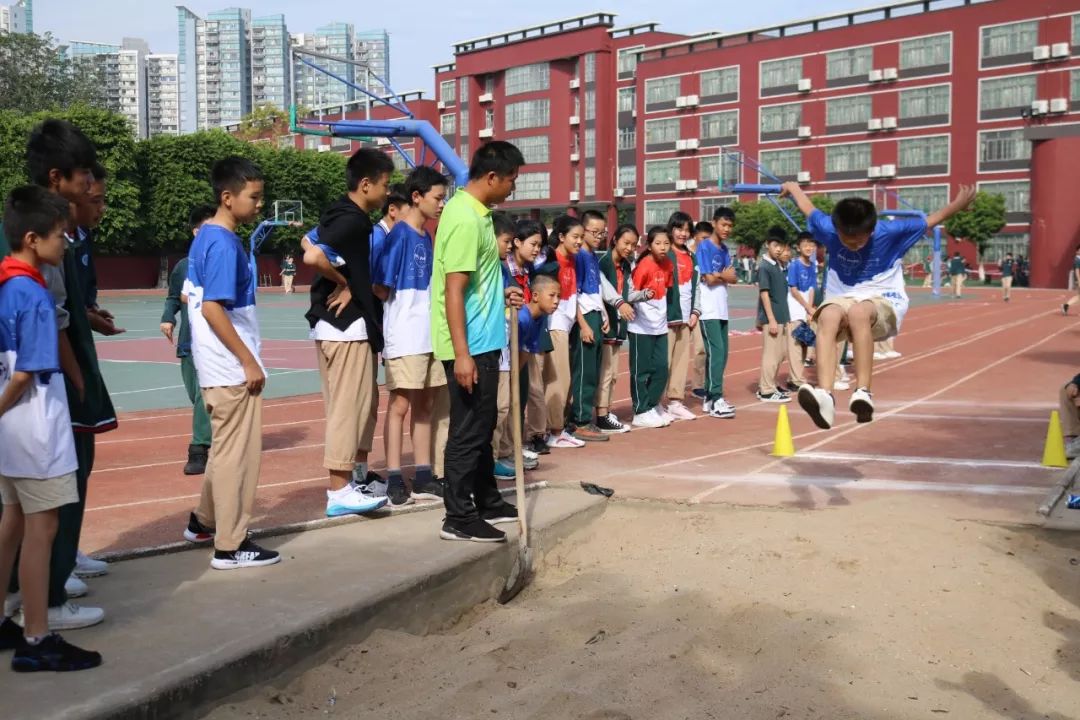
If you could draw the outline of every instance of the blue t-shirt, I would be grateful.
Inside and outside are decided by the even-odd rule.
[[[868,242],[858,250],[851,250],[841,243],[830,216],[819,210],[814,210],[808,218],[808,228],[818,242],[824,246],[829,255],[829,268],[844,286],[850,287],[874,281],[879,276],[892,270],[897,260],[902,259],[908,250],[923,238],[928,228],[925,218],[898,218],[891,220],[879,220]]]
[[[370,264],[372,268],[378,267],[380,262],[381,257],[385,249],[387,239],[389,235],[388,231],[381,221],[375,225],[370,240]],[[399,222],[395,226],[400,225],[405,223]]]
[[[803,293],[804,293],[815,287],[817,275],[816,268],[816,263],[812,261],[809,265],[803,263],[801,257],[793,260],[789,263],[787,275],[789,287],[794,288]]]
[[[522,306],[518,312],[519,334],[519,341],[520,349],[530,353],[537,354],[541,352],[540,344],[541,339],[548,328],[548,315],[542,314],[534,319],[528,307]]]
[[[389,359],[432,352],[430,325],[431,296],[430,292],[434,255],[432,241],[427,232],[419,233],[407,223],[401,222],[395,225],[385,239],[378,263],[373,266],[372,283],[391,288],[391,293],[385,304],[384,329],[385,343],[382,356]]]
[[[698,284],[701,309],[700,320],[729,320],[728,287],[724,282],[710,287],[706,282],[702,281]],[[721,272],[731,266],[730,252],[725,244],[717,245],[712,239],[706,238],[699,243],[695,252],[695,260],[700,276],[709,275]]]
[[[47,383],[51,374],[59,371],[58,336],[55,305],[51,296],[46,289],[30,277],[19,276],[0,284],[0,354],[13,353],[10,368],[0,359],[0,385],[5,385],[10,378],[10,372],[24,372],[37,374],[40,382]]]

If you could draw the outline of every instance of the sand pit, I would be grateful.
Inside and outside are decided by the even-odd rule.
[[[965,520],[960,501],[924,496],[883,499],[816,512],[615,502],[598,521],[551,551],[541,575],[510,607],[482,606],[444,633],[421,637],[383,630],[282,686],[255,688],[248,697],[216,708],[212,720],[334,717],[453,720],[492,717],[529,719],[822,718],[995,718],[1080,718],[1080,537]]]

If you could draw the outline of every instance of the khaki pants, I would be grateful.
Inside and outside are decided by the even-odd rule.
[[[436,477],[445,477],[444,470],[444,457],[449,427],[450,405],[450,398],[447,384],[434,389],[434,396],[431,415],[432,433],[432,446],[433,472]]]
[[[621,344],[609,344],[605,343],[602,348],[601,355],[600,381],[598,386],[596,398],[596,407],[610,410],[613,395],[618,375],[618,360]]]
[[[210,417],[212,432],[212,441],[200,501],[194,514],[202,524],[215,529],[214,545],[217,550],[232,552],[238,549],[246,538],[254,504],[260,471],[262,443],[262,395],[252,395],[244,385],[223,387],[202,388],[202,396]]]
[[[530,353],[527,362],[527,369],[529,380],[529,393],[526,403],[525,423],[526,433],[526,440],[538,437],[545,437],[547,430],[547,414],[545,392],[545,386],[543,378],[543,355]]]
[[[799,322],[789,322],[786,326],[785,330],[787,351],[787,356],[789,367],[789,377],[790,381],[797,385],[805,384],[803,359],[804,347],[796,341],[793,335],[793,331],[798,327]],[[767,327],[764,332],[767,334]]]
[[[285,294],[286,293],[293,293],[294,276],[288,275],[282,275],[282,281]]]
[[[511,372],[500,370],[497,401],[497,420],[492,439],[492,447],[495,458],[513,457],[513,440],[510,414],[511,406]]]
[[[962,274],[952,275],[951,280],[952,288],[954,296],[961,296],[966,278],[966,274],[960,273]]]
[[[1002,277],[1002,286],[1005,297],[1009,297],[1013,282],[1013,276],[1009,276],[1007,277]]]
[[[668,365],[668,382],[665,394],[669,401],[676,400],[680,401],[685,397],[686,382],[693,342],[689,326],[685,324],[668,327],[668,345],[667,349]]]
[[[317,340],[316,345],[326,418],[324,457],[324,468],[334,471],[353,471],[357,453],[371,451],[378,413],[378,394],[376,378],[375,355],[367,341],[336,342]]]
[[[562,429],[566,424],[566,408],[571,382],[569,347],[569,333],[551,329],[550,334],[553,350],[544,357],[543,380],[545,388],[545,401],[547,409],[547,424],[549,430]]]
[[[705,372],[707,356],[706,357],[705,342],[702,333],[701,323],[700,318],[692,333],[693,343],[691,380],[693,388],[704,388],[705,384]]]
[[[1065,437],[1080,436],[1080,408],[1077,408],[1074,398],[1069,398],[1066,392],[1067,383],[1061,389],[1059,395],[1059,411],[1063,434]]]
[[[769,395],[777,390],[776,381],[780,366],[787,354],[787,338],[788,334],[786,325],[780,325],[778,335],[773,336],[769,333],[767,325],[762,327],[762,333],[763,343],[759,384],[759,392],[764,395]]]

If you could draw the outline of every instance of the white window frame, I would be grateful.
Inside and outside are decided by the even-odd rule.
[[[1006,212],[1014,214],[1019,213],[1025,213],[1030,214],[1031,210],[1031,180],[1026,179],[985,181],[980,181],[976,184],[978,189],[991,194],[1000,194],[1004,196],[1006,201]],[[1021,209],[1010,209],[1009,204],[1009,193],[996,190],[993,186],[1014,186],[1016,185],[1022,185],[1026,187],[1021,191],[1026,206]]]
[[[909,206],[928,214],[944,207],[948,204],[950,188],[948,183],[935,184],[913,185],[893,188],[899,197],[905,204],[897,202],[889,204],[905,208]],[[918,201],[913,201],[911,193],[912,190],[926,191],[927,193],[940,191],[940,197],[932,202],[924,203],[921,207]]]
[[[826,176],[832,173],[847,172],[862,172],[867,170],[872,164],[873,156],[872,147],[872,143],[866,142],[848,143],[830,145],[825,147],[825,158],[824,167]],[[837,151],[843,149],[855,147],[865,147],[867,158],[865,165],[860,167],[850,167],[838,170],[829,168],[830,151]]]
[[[617,169],[617,179],[618,177],[617,187],[628,189],[637,187],[637,168],[635,164],[629,165],[620,165]]]
[[[826,80],[843,80],[867,77],[874,64],[874,47],[869,45],[841,49],[825,53],[826,73]],[[833,74],[841,71],[845,74]]]
[[[547,171],[535,171],[537,172],[520,173],[517,177],[514,196],[510,199],[515,201],[526,200],[542,200],[549,199],[551,195],[551,173]]]
[[[918,115],[905,115],[904,110],[911,105],[910,101],[905,99],[905,97],[913,97],[915,93],[934,91],[945,88],[947,97],[945,114],[947,118],[944,124],[950,125],[952,116],[952,83],[944,83],[942,84],[926,85],[907,88],[900,90],[897,96],[899,111],[899,120],[906,120],[924,117],[932,117],[940,113],[929,113]]]
[[[637,65],[637,53],[643,50],[646,46],[644,44],[618,49],[617,70],[617,76],[629,73],[635,73]]]
[[[759,62],[759,92],[774,88],[795,85],[804,75],[804,56],[793,56],[795,57],[779,58]],[[774,67],[779,68],[784,67],[777,74],[781,76],[777,82],[770,84],[765,84],[767,71]],[[797,71],[793,72],[788,66],[793,66],[798,63]],[[789,81],[788,75],[792,75],[794,79]]]
[[[925,167],[934,165],[938,163],[923,163],[916,165],[911,165],[904,163],[902,159],[903,147],[908,143],[944,140],[945,148],[945,170],[940,173],[932,173],[920,176],[948,176],[951,168],[951,134],[939,134],[937,135],[924,135],[911,137],[900,139],[897,143],[897,165],[898,169],[910,167]]]
[[[646,192],[669,192],[667,191],[649,191],[647,187],[651,184],[674,184],[677,180],[681,179],[681,162],[679,159],[672,158],[660,160],[646,160],[644,164],[645,174],[644,181]],[[670,166],[674,167],[674,173],[665,173],[665,178],[670,177],[670,182],[666,179],[662,181],[650,181],[650,169],[655,170],[660,166]]]
[[[655,78],[650,78],[645,80],[645,105],[647,110],[650,105],[669,102],[674,102],[681,93],[682,75],[673,75]],[[653,91],[661,88],[665,89],[665,95],[670,92],[670,98],[656,99],[651,98]],[[671,88],[674,88],[674,92],[671,92]]]
[[[1038,73],[1020,73],[1022,74],[1005,75],[979,79],[978,96],[978,112],[980,117],[985,110],[994,110],[1029,107],[1031,101],[1037,98],[1038,90]],[[984,107],[984,101],[985,87],[989,84],[998,83],[1002,81],[1018,79],[1019,78],[1029,78],[1031,83],[1031,95],[1026,101],[1013,105],[1007,105],[996,107]]]
[[[525,65],[513,66],[504,71],[503,86],[503,92],[506,97],[532,92],[538,92],[550,89],[550,65],[547,61]]]
[[[1031,159],[1031,142],[1024,138],[1024,129],[1020,127],[1013,127],[979,131],[978,136],[978,144],[977,167],[981,167],[984,162],[1010,162]],[[1009,142],[1015,147],[1028,149],[1026,156],[1022,154],[1007,158],[1001,157],[988,160],[984,159],[984,146],[989,135],[996,135],[1003,133],[1012,133],[1016,135],[1009,141],[995,138],[994,142],[1000,143]],[[1015,170],[985,170],[979,169],[979,173],[1008,172],[1015,172]]]
[[[447,104],[456,103],[456,99],[457,79],[451,79],[440,82],[440,88],[439,97],[440,101]]]
[[[550,140],[548,134],[514,138],[513,142],[523,154],[527,164],[545,164],[550,162]]]
[[[699,77],[699,97],[703,98],[711,96],[727,94],[734,91],[735,99],[722,101],[723,103],[734,102],[738,102],[740,91],[740,82],[741,78],[740,69],[738,65],[707,69],[698,73]],[[722,79],[725,74],[734,73],[734,87],[733,91],[715,93],[711,94],[705,92],[705,86],[706,76],[715,73],[719,74]]]
[[[792,130],[797,131],[798,127],[802,124],[802,111],[803,102],[794,102],[759,106],[758,128],[760,142],[773,142],[761,139],[766,132],[787,132]],[[764,123],[766,114],[771,114],[775,109],[782,108],[789,108],[794,107],[798,108],[798,117],[795,123],[790,128],[785,126],[777,129],[765,130]]]
[[[734,143],[737,144],[739,133],[739,109],[732,109],[730,110],[719,110],[714,112],[704,113],[699,116],[699,136],[701,140],[718,138],[735,137]],[[716,116],[720,116],[725,119],[720,122],[728,122],[726,118],[729,116],[733,118],[734,132],[730,134],[726,134],[713,135],[708,133],[706,129],[707,119]]]
[[[629,87],[619,88],[617,92],[617,102],[618,112],[632,112],[636,107],[636,87],[630,85]],[[625,102],[629,97],[629,103]]]
[[[762,167],[778,177],[795,176],[804,169],[803,147],[769,150],[761,150],[758,159]],[[788,167],[790,155],[798,158],[793,169]],[[778,158],[783,155],[787,155],[783,162],[779,162]],[[773,157],[772,163],[768,160]]]
[[[667,118],[646,120],[644,124],[646,149],[651,145],[670,143],[676,143],[681,137],[681,119],[677,117],[671,117]],[[661,135],[660,140],[654,137],[655,134]]]
[[[1030,62],[1032,49],[1038,44],[1039,26],[1039,19],[1028,19],[1019,21],[981,26],[979,34],[979,54],[980,68],[984,67],[984,61],[1012,55],[1028,55],[1023,64]],[[1033,34],[1033,42],[1026,46],[1022,37],[1012,38],[1003,35],[1002,31],[1011,28],[1025,28]],[[999,36],[995,39],[1002,45],[1014,45],[1002,51],[986,54],[988,39],[992,44],[993,40],[987,36],[995,34]]]
[[[873,116],[873,96],[869,94],[852,94],[829,99],[825,101],[826,128],[844,125],[862,125],[861,131],[866,129],[866,124]],[[839,122],[837,118],[830,119],[830,115],[835,112],[839,112],[837,108],[844,108],[850,111],[857,109],[865,112],[865,116],[860,115],[856,118],[849,118],[844,122]]]
[[[504,130],[508,132],[512,131],[550,126],[550,100],[546,98],[522,101],[506,104],[504,111]]]
[[[655,226],[666,225],[671,215],[681,209],[681,201],[674,199],[668,200],[653,200],[644,202],[644,210],[643,217],[645,221],[642,230],[643,234],[647,233],[648,229]],[[662,214],[662,218],[657,222],[653,222],[651,218],[660,217]]]
[[[941,63],[932,62],[924,64],[919,64],[905,65],[904,61],[905,43],[915,43],[922,42],[927,43],[943,38],[946,40],[945,64],[949,66],[947,72],[951,72],[952,66],[953,40],[952,32],[946,32],[935,34],[912,38],[908,38],[901,40],[899,44],[898,67],[899,71],[916,69],[926,67],[932,67]],[[923,53],[927,52],[929,48],[919,48],[918,51]]]
[[[457,134],[457,115],[453,113],[448,113],[440,115],[440,134],[444,136],[452,136]]]

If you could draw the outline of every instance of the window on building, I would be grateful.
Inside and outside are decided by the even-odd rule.
[[[1019,75],[985,80],[980,83],[980,111],[1030,107],[1031,102],[1036,98],[1036,75]]]
[[[549,138],[545,135],[533,136],[519,138],[515,138],[513,142],[522,153],[527,164],[536,164],[549,162]]]
[[[708,155],[699,158],[699,168],[698,181],[703,184],[718,184],[720,180],[721,166],[721,160],[720,155]]]
[[[489,108],[485,110],[485,128],[494,129],[495,123],[495,112],[493,108]]]
[[[631,150],[636,148],[636,129],[633,127],[625,127],[619,128],[618,145],[618,150]]]
[[[1030,213],[1030,182],[1026,180],[1020,181],[996,182],[987,182],[979,183],[979,189],[991,194],[999,194],[1004,196],[1006,212],[1011,214]]]
[[[666,225],[671,215],[680,210],[680,202],[676,200],[670,201],[649,201],[645,203],[645,224],[643,229],[658,225]]]
[[[596,120],[596,95],[595,90],[590,89],[585,92],[585,120]]]
[[[484,80],[485,94],[493,94],[495,89],[496,79],[493,74],[489,74],[485,76]]]
[[[1074,47],[1080,46],[1080,14],[1072,15],[1072,22],[1071,45]]]
[[[899,110],[901,119],[911,119],[935,116],[949,116],[951,107],[950,86],[946,85],[915,88],[901,91],[899,95]]]
[[[871,166],[871,143],[857,143],[855,144],[835,145],[826,147],[825,168],[827,173],[839,173],[865,171]]]
[[[469,86],[470,78],[465,77],[460,79],[460,85],[459,96],[460,100],[463,104],[468,102],[469,98]]]
[[[873,66],[873,47],[861,47],[851,49],[835,51],[826,54],[826,79],[842,79],[860,77],[867,77]]]
[[[949,185],[929,185],[925,186],[904,187],[895,188],[902,202],[891,202],[889,207],[896,208],[909,206],[926,213],[930,213],[946,206],[949,201]]]
[[[596,78],[596,53],[589,53],[584,56],[584,83],[595,82]]]
[[[586,158],[596,158],[596,132],[594,128],[587,128],[584,132],[585,141],[584,142]]]
[[[873,201],[872,192],[866,189],[850,189],[848,190],[842,190],[823,193],[823,195],[833,201],[834,203],[846,198],[860,198]]]
[[[596,195],[596,171],[595,167],[586,167],[584,173],[584,194],[588,197],[592,197]]]
[[[578,192],[580,189],[580,173],[576,171],[571,173],[571,192]]]
[[[872,97],[868,95],[860,95],[833,99],[826,101],[826,126],[831,127],[855,125],[860,125],[865,128],[867,121],[872,117]]]
[[[637,64],[637,53],[646,47],[643,45],[625,48],[618,51],[618,73],[620,77],[631,75],[635,72]]]
[[[781,105],[767,106],[760,108],[761,133],[770,133],[790,131],[795,131],[801,123],[801,114],[802,106],[798,103]]]
[[[1023,129],[1015,129],[1011,130],[980,132],[980,163],[986,163],[1026,160],[1031,158],[1031,142],[1025,139]]]
[[[550,82],[550,72],[548,63],[544,62],[510,68],[505,71],[504,80],[504,94],[510,96],[527,92],[534,92],[548,89]]]
[[[412,167],[401,152],[394,151],[396,152],[391,153],[391,159],[395,169],[404,173],[408,173]],[[408,150],[404,150],[411,160],[412,157],[412,152]]]
[[[1080,101],[1080,69],[1071,71],[1071,99],[1075,102]]]
[[[462,136],[467,136],[469,133],[469,112],[464,109],[460,111],[460,118],[459,122],[460,132]]]
[[[505,130],[510,131],[527,128],[540,127],[547,127],[550,123],[550,100],[544,99],[542,100],[534,100],[512,103],[505,107]]]
[[[630,165],[628,166],[620,166],[618,169],[618,187],[625,189],[636,187],[636,165]]]
[[[949,158],[949,136],[934,136],[903,139],[898,142],[898,166],[902,168],[916,168],[936,166],[948,166]]]
[[[440,100],[446,104],[454,103],[456,99],[456,80],[447,80],[440,83]]]
[[[677,117],[667,119],[645,121],[646,145],[651,145],[669,143],[674,143],[679,139],[680,121]]]
[[[761,151],[759,158],[762,168],[778,178],[794,178],[803,170],[801,149],[788,149],[785,150]],[[762,175],[762,182],[771,182],[768,178]]]
[[[1007,253],[1012,253],[1014,257],[1021,256],[1030,257],[1030,238],[1028,233],[999,233],[989,241],[985,251],[980,255],[985,262],[1000,263]]]
[[[516,181],[515,191],[512,198],[514,200],[545,199],[550,198],[550,172],[530,172],[519,174]]]
[[[646,105],[651,105],[663,103],[674,102],[679,95],[681,90],[681,77],[668,77],[664,78],[650,79],[645,81]]]
[[[635,109],[636,97],[636,89],[632,87],[618,89],[618,112],[630,112]]]
[[[576,132],[571,135],[571,153],[580,155],[581,147],[580,135]]]
[[[803,74],[803,59],[801,57],[763,62],[760,66],[760,86],[762,90],[773,88],[797,85]]]
[[[704,97],[711,97],[738,94],[739,72],[739,67],[727,68],[707,71],[700,74],[700,85],[699,96]]]
[[[737,196],[723,196],[721,197],[712,197],[701,200],[700,205],[700,217],[711,222],[716,209],[720,207],[731,207],[737,200]]]
[[[645,166],[645,182],[647,188],[658,185],[665,185],[674,184],[680,177],[680,161],[676,159],[671,160],[666,160],[646,161]]]
[[[456,126],[457,116],[453,114],[440,115],[440,132],[443,136],[456,134]]]
[[[738,138],[738,110],[702,114],[700,121],[700,135],[702,139],[729,138]]]
[[[460,157],[464,159],[467,162],[469,162],[471,158],[469,141],[465,140],[461,140],[459,147],[459,151]]]
[[[1002,57],[1025,55],[1030,59],[1031,52],[1038,41],[1038,21],[1026,21],[1011,24],[982,28],[981,56],[984,60]]]
[[[905,40],[900,43],[899,60],[899,69],[904,70],[912,70],[917,68],[947,65],[951,64],[951,37],[948,33],[926,37]]]
[[[310,150],[317,150],[322,144],[322,138],[318,136],[304,136],[304,143],[305,149]]]

